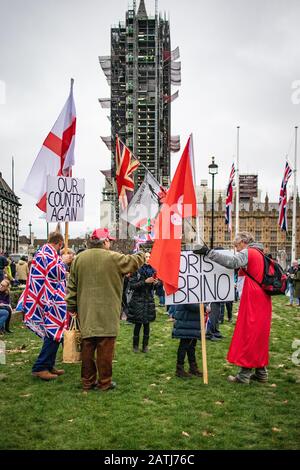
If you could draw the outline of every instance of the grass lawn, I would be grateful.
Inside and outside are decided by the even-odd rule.
[[[12,326],[13,334],[5,336],[7,352],[7,365],[0,365],[0,417],[1,422],[0,449],[107,449],[154,450],[250,449],[300,449],[300,401],[299,396],[300,368],[290,360],[293,353],[292,344],[295,339],[300,339],[300,308],[286,308],[287,297],[280,297],[273,300],[273,319],[270,350],[269,384],[252,383],[248,386],[228,383],[225,378],[237,368],[226,363],[226,356],[234,326],[226,321],[220,328],[226,338],[221,342],[207,342],[209,386],[203,385],[202,379],[196,378],[184,380],[174,376],[178,341],[171,339],[172,323],[166,321],[167,317],[159,307],[156,322],[151,325],[150,352],[136,354],[131,351],[132,335],[132,325],[122,322],[120,334],[117,341],[113,378],[118,384],[114,391],[103,393],[93,391],[83,395],[80,384],[80,365],[64,364],[65,375],[52,382],[43,382],[31,376],[31,365],[39,352],[41,341],[17,320]],[[201,365],[201,350],[199,342],[197,347],[199,361]],[[57,358],[61,362],[61,347]]]

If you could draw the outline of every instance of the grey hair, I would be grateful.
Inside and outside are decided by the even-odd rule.
[[[89,249],[90,248],[103,248],[105,240],[93,239],[89,239],[87,243]]]
[[[238,243],[242,241],[246,244],[249,245],[249,244],[254,242],[255,241],[253,236],[251,233],[247,232],[241,232],[237,233],[234,239],[234,244]]]

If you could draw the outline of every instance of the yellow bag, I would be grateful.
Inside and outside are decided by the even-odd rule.
[[[77,317],[72,317],[70,324],[69,329],[64,332],[63,353],[63,363],[76,363],[81,362],[81,335],[79,327],[79,323]]]

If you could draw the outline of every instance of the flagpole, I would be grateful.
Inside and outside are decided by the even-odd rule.
[[[68,252],[69,233],[69,222],[65,222],[65,232],[64,249],[64,254],[67,254]]]
[[[293,172],[294,176],[293,193],[292,226],[292,242],[291,259],[291,263],[295,260],[297,255],[296,248],[296,210],[297,188],[297,138],[298,128],[299,127],[295,126],[295,146],[294,165]]]
[[[239,132],[240,128],[241,127],[237,126],[237,151],[236,170],[236,211],[235,230],[236,235],[239,231]]]
[[[68,250],[69,234],[69,222],[65,222],[65,231],[64,248],[64,254],[67,254]],[[74,93],[73,92],[74,78],[71,78],[70,81],[70,94]],[[72,170],[70,171],[68,171],[68,176],[72,176]]]

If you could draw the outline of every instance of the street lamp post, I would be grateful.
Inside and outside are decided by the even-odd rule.
[[[31,240],[32,234],[31,229],[32,225],[31,220],[28,225],[29,225],[29,245],[31,245]]]
[[[218,166],[219,165],[215,164],[215,159],[216,158],[212,157],[212,162],[209,166],[209,174],[213,175],[212,176],[212,203],[211,222],[211,239],[210,248],[213,248],[214,242],[214,178],[217,173],[218,173]]]

